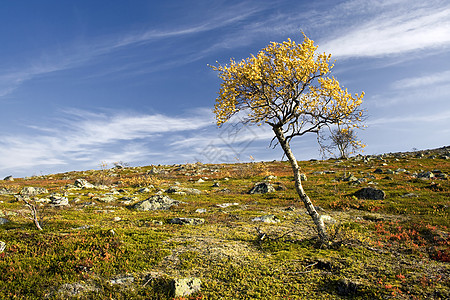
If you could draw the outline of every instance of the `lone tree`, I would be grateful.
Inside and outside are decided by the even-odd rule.
[[[365,147],[358,139],[354,129],[352,128],[342,128],[338,127],[330,130],[329,137],[319,136],[319,142],[323,155],[326,156],[326,153],[333,155],[334,150],[337,149],[338,150],[339,158],[347,159],[350,155],[356,152]]]
[[[319,134],[322,128],[335,124],[347,128],[356,128],[360,126],[362,115],[360,107],[364,93],[352,95],[340,86],[339,82],[333,77],[328,77],[334,64],[330,64],[331,54],[316,54],[317,47],[304,33],[304,42],[300,44],[290,39],[282,43],[272,42],[257,54],[238,62],[233,59],[226,65],[212,66],[221,80],[219,95],[216,100],[214,111],[218,127],[228,121],[232,116],[241,111],[247,115],[241,119],[243,123],[262,125],[267,124],[271,127],[275,135],[272,142],[276,139],[289,160],[294,174],[296,190],[316,226],[321,243],[327,245],[329,241],[325,225],[310,199],[306,194],[302,185],[299,166],[290,147],[290,142],[293,137],[311,133]]]

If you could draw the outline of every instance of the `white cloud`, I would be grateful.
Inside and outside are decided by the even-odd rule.
[[[173,134],[194,131],[213,125],[210,110],[200,109],[196,112],[188,116],[172,117],[160,114],[147,115],[115,114],[96,114],[75,110],[65,115],[66,121],[55,121],[54,129],[42,128],[41,133],[33,135],[21,135],[11,136],[5,135],[0,137],[0,165],[4,171],[14,171],[59,165],[69,165],[75,169],[74,165],[91,166],[96,165],[101,161],[110,159],[128,161],[134,161],[154,155],[163,155],[171,149],[163,149],[167,139]]]
[[[444,122],[449,123],[450,119],[450,110],[442,111],[438,113],[414,115],[403,116],[393,117],[384,117],[378,118],[371,120],[366,121],[366,125],[371,126],[392,124],[399,123],[407,124],[408,123],[416,124],[421,123],[435,123]],[[408,126],[410,129],[414,126]]]
[[[438,85],[446,84],[450,84],[450,70],[448,71],[440,72],[433,74],[407,78],[399,80],[393,83],[393,87],[397,89],[404,89],[417,88],[426,87],[430,88],[431,87],[435,87]]]
[[[320,48],[331,53],[336,57],[344,58],[349,57],[380,57],[390,55],[399,55],[420,50],[448,48],[450,44],[450,6],[445,2],[431,1],[427,2],[401,1],[391,3],[383,2],[382,6],[374,2],[373,6],[362,5],[360,1],[353,1],[351,6],[345,9],[356,8],[354,13],[357,21],[347,28],[337,28],[345,33],[322,43]],[[359,20],[365,16],[367,21]],[[359,9],[355,4],[361,4]],[[378,13],[374,9],[381,9]]]

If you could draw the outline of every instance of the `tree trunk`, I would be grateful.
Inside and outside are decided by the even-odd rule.
[[[275,134],[284,152],[288,158],[292,168],[295,181],[296,190],[300,198],[303,202],[308,213],[313,220],[316,226],[320,240],[323,245],[328,245],[328,237],[324,223],[322,219],[314,207],[310,199],[306,194],[303,189],[301,181],[300,169],[296,160],[292,152],[289,144],[284,135],[282,127],[272,127]]]

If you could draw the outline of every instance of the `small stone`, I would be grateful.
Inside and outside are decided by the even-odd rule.
[[[0,254],[2,251],[3,253],[6,248],[6,243],[2,241],[0,241]]]
[[[328,215],[321,215],[321,217],[322,221],[330,223],[336,223],[337,221],[335,219]]]
[[[117,200],[117,198],[111,195],[106,195],[99,197],[93,199],[101,202],[108,203],[113,202]]]
[[[211,186],[214,187],[220,187],[220,184],[217,182],[216,182]]]
[[[403,198],[409,198],[418,197],[418,195],[414,193],[408,193],[400,196]]]
[[[110,280],[110,284],[113,285],[128,285],[134,282],[135,278],[131,275],[119,275]]]
[[[95,188],[95,185],[92,184],[87,181],[88,180],[82,179],[76,179],[74,183],[74,186],[80,188],[86,189]]]
[[[354,193],[355,196],[359,199],[379,200],[381,200],[385,199],[385,192],[381,190],[375,188],[369,187],[365,187],[367,188],[363,188]]]
[[[201,178],[199,179],[195,182],[200,183],[202,183],[206,181]]]
[[[50,199],[50,205],[53,206],[57,207],[60,206],[65,206],[69,205],[69,203],[68,198],[64,197],[56,196],[51,196]]]
[[[172,206],[177,205],[182,202],[170,198],[170,197],[162,195],[156,195],[144,200],[139,202],[134,205],[133,208],[140,211],[161,210],[165,210],[170,208]]]
[[[358,288],[360,284],[358,282],[347,280],[349,279],[344,278],[343,279],[339,279],[337,282],[337,293],[342,296],[350,296],[356,294],[358,290]]]
[[[170,220],[169,223],[173,224],[184,225],[199,225],[204,223],[205,221],[204,219],[198,218],[186,218],[183,217],[179,218],[175,218]]]
[[[207,210],[203,208],[199,208],[198,210],[197,208],[195,212],[198,213],[206,213],[207,211]]]
[[[10,222],[8,219],[0,217],[0,225],[2,225],[6,224]]]
[[[231,206],[236,206],[240,204],[238,203],[224,203],[222,204],[217,204],[216,206],[221,208],[225,208]]]
[[[258,182],[260,183],[256,183],[254,187],[249,191],[249,194],[261,194],[275,192],[275,188],[269,183],[265,182]]]
[[[417,175],[417,178],[424,179],[430,179],[435,177],[435,176],[432,172],[428,171],[426,172],[422,172]]]
[[[280,221],[280,220],[277,216],[273,215],[263,215],[265,216],[256,217],[251,220],[254,222],[272,223],[279,223]]]
[[[117,216],[113,218],[114,223],[115,222],[118,222],[122,220],[120,217]]]
[[[200,291],[201,287],[201,280],[197,278],[183,278],[181,279],[174,279],[172,282],[172,293],[175,298],[178,297],[183,297],[188,296],[196,292]]]
[[[25,187],[21,190],[20,195],[27,196],[35,196],[35,195],[48,193],[48,190],[44,188],[40,187]]]
[[[146,193],[150,192],[150,189],[147,187],[145,187],[140,189],[136,192],[141,193]]]

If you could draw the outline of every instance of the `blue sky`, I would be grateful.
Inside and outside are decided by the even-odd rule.
[[[195,162],[232,162],[241,161],[282,159],[282,150],[268,148],[272,135],[268,127],[225,127],[219,129],[215,126],[212,110],[220,82],[208,64],[227,63],[230,57],[241,59],[257,52],[271,41],[302,40],[301,30],[319,45],[319,51],[331,53],[336,62],[333,74],[351,93],[365,91],[364,106],[368,114],[367,128],[357,134],[367,146],[365,153],[370,154],[442,147],[450,143],[450,2],[434,0],[340,1],[137,1],[17,1],[0,2],[0,179],[8,175],[19,177],[86,169],[98,169],[100,164],[121,161],[133,166]],[[293,140],[292,147],[298,159],[320,158],[315,136],[310,135]]]

